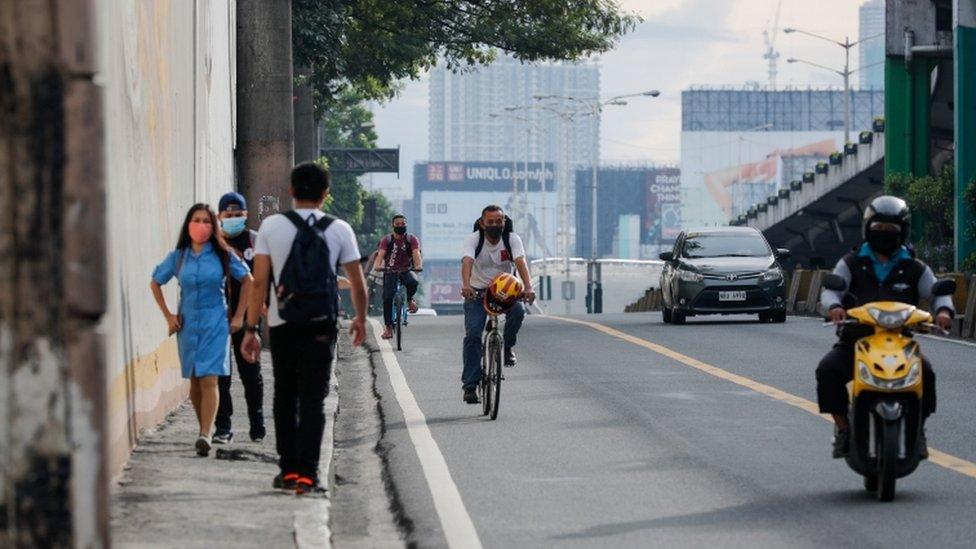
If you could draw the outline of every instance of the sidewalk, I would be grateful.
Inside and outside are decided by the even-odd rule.
[[[197,457],[193,447],[198,429],[193,409],[188,400],[155,429],[144,433],[114,489],[112,507],[112,542],[117,547],[330,547],[329,498],[324,496],[297,496],[271,489],[272,478],[278,473],[272,407],[273,383],[270,353],[262,354],[262,371],[265,382],[264,408],[268,435],[261,444],[250,442],[242,385],[235,369],[233,384],[235,442],[229,445],[215,445],[208,458]],[[334,423],[337,406],[336,380],[333,375],[332,389],[326,403],[327,426],[323,441],[320,466],[323,484],[330,482]],[[340,347],[348,347],[348,342],[340,337]]]

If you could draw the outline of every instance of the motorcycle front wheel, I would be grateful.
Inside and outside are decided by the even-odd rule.
[[[898,462],[900,421],[882,421],[880,427],[880,435],[878,439],[878,474],[876,478],[878,501],[889,502],[894,499],[897,474],[897,466]]]

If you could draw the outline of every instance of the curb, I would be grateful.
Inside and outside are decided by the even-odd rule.
[[[331,516],[330,517],[331,497],[335,488],[335,469],[333,459],[336,420],[339,412],[337,366],[339,359],[339,347],[347,344],[340,325],[334,360],[333,359],[329,393],[324,402],[327,426],[324,432],[321,446],[320,471],[325,471],[328,490],[326,497],[317,500],[305,509],[295,513],[293,521],[295,544],[299,549],[331,549],[332,545]]]

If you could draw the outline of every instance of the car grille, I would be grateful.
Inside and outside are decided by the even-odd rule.
[[[746,272],[744,273],[705,273],[702,275],[704,279],[711,280],[724,280],[732,282],[733,281],[756,279],[760,276],[761,272]]]

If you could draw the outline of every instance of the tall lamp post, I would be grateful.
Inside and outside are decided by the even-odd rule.
[[[851,48],[865,41],[884,36],[884,32],[852,42],[846,36],[843,42],[804,30],[792,28],[786,28],[783,32],[788,34],[797,33],[832,43],[843,48],[845,52],[844,68],[842,71],[809,61],[793,58],[787,59],[787,63],[803,63],[833,72],[841,76],[844,81],[844,93],[845,105],[844,120],[845,130],[844,141],[845,145],[850,142],[850,76],[856,72],[880,64],[879,62],[850,71],[850,52]]]
[[[593,147],[594,153],[592,164],[591,185],[591,237],[590,264],[587,270],[587,288],[589,297],[588,312],[595,313],[601,312],[602,307],[600,302],[602,297],[597,295],[600,291],[596,286],[599,282],[599,276],[595,276],[598,254],[598,222],[597,199],[598,175],[598,141]],[[605,106],[624,106],[628,104],[625,99],[637,97],[658,97],[661,93],[657,90],[649,90],[643,92],[621,95],[604,100],[597,98],[584,98],[573,96],[547,95],[534,95],[533,99],[540,100],[554,99],[569,101],[580,106],[576,109],[571,109],[566,112],[570,120],[576,116],[592,116],[597,118],[597,125]],[[597,135],[594,140],[599,140]]]

